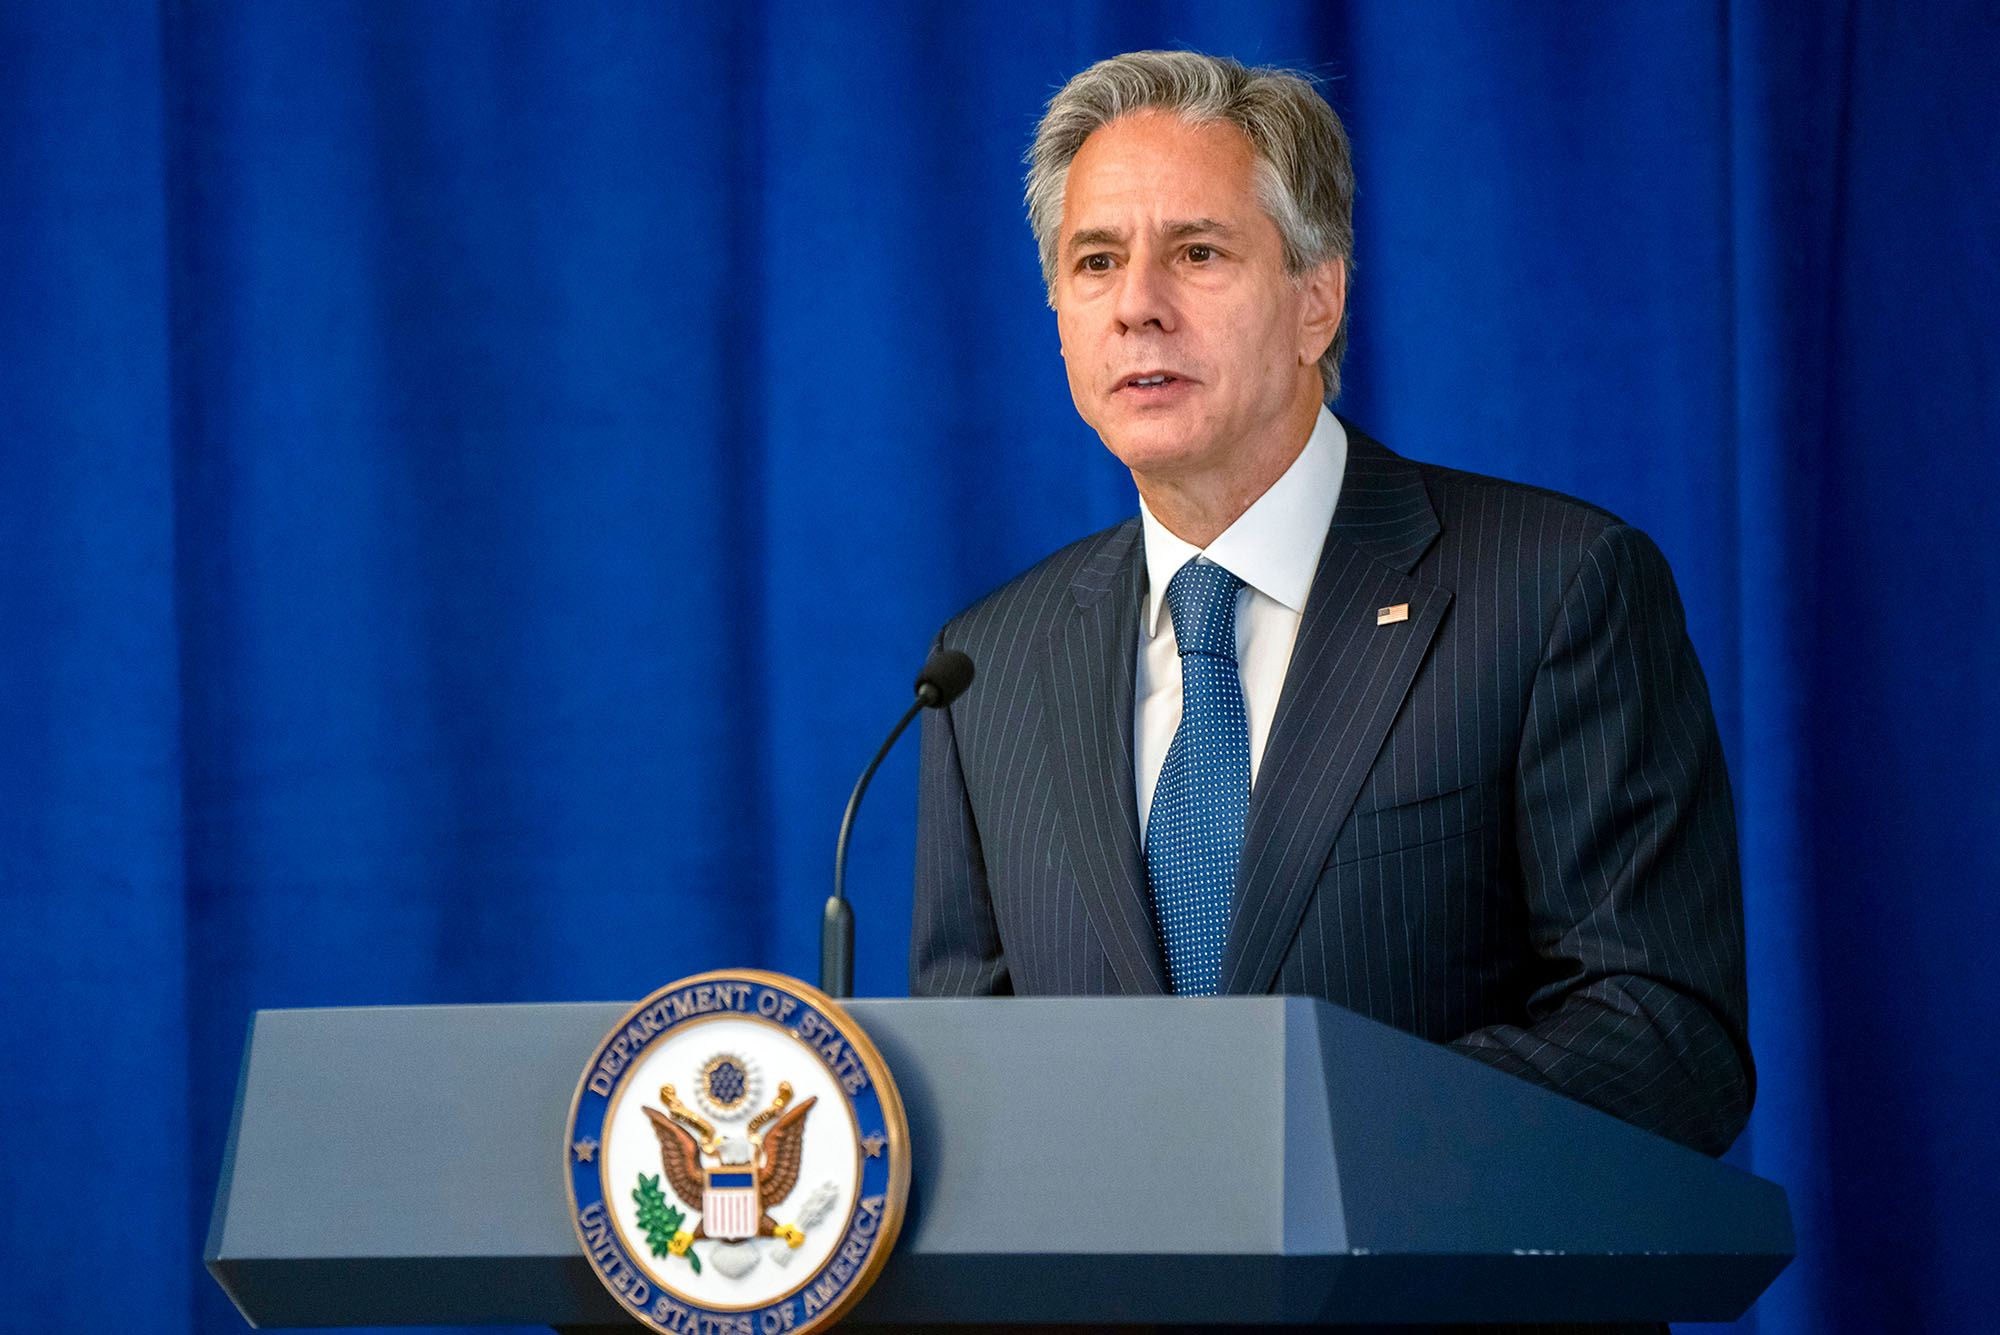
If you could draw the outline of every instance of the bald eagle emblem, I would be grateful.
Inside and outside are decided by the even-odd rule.
[[[911,1174],[908,1122],[890,1071],[866,1034],[835,1000],[794,979],[758,970],[724,970],[682,978],[633,1005],[595,1048],[578,1082],[565,1131],[563,1158],[577,1243],[611,1297],[652,1335],[823,1335],[851,1309],[889,1260],[901,1227]]]
[[[798,1182],[803,1152],[805,1120],[818,1100],[812,1096],[792,1107],[793,1089],[789,1082],[779,1082],[773,1103],[751,1118],[741,1135],[725,1135],[681,1101],[671,1083],[659,1089],[663,1110],[648,1105],[643,1109],[659,1140],[664,1177],[682,1203],[702,1216],[691,1230],[676,1230],[669,1247],[677,1255],[685,1255],[690,1244],[707,1237],[733,1243],[760,1237],[779,1238],[795,1249],[804,1239],[801,1227],[778,1224],[768,1211],[790,1197]]]

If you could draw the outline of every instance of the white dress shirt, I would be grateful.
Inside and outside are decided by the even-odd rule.
[[[1182,713],[1182,677],[1176,636],[1164,596],[1168,582],[1188,559],[1201,558],[1224,567],[1245,583],[1237,594],[1236,627],[1239,673],[1244,693],[1253,786],[1273,720],[1315,570],[1336,507],[1347,458],[1347,438],[1338,420],[1323,406],[1304,449],[1286,472],[1204,551],[1169,533],[1140,500],[1148,584],[1140,621],[1135,688],[1135,782],[1141,841],[1143,847],[1154,791]]]

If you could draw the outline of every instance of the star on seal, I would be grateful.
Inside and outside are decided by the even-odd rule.
[[[757,1064],[742,1054],[726,1051],[715,1053],[703,1063],[693,1087],[697,1105],[720,1121],[737,1121],[748,1115],[760,1097],[762,1082]]]

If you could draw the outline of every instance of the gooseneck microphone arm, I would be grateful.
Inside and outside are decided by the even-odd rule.
[[[975,671],[969,656],[954,650],[941,650],[931,654],[915,683],[916,699],[895,726],[856,783],[846,807],[836,847],[833,891],[825,906],[822,924],[820,990],[837,999],[852,996],[854,923],[853,909],[845,894],[845,871],[851,836],[862,797],[881,763],[914,718],[925,708],[942,708],[960,695],[971,683]]]
[[[820,989],[833,998],[847,998],[852,996],[854,916],[844,888],[846,864],[853,827],[865,789],[896,741],[926,705],[921,698],[906,711],[857,782],[848,800],[836,847],[833,892],[825,904],[822,927]]]

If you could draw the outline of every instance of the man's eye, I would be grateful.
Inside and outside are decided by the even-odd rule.
[[[1198,263],[1205,263],[1214,257],[1213,249],[1207,245],[1198,243],[1189,246],[1186,253],[1189,260]]]
[[[1112,266],[1111,258],[1107,255],[1099,253],[1086,256],[1081,263],[1081,267],[1087,272],[1107,272]]]

